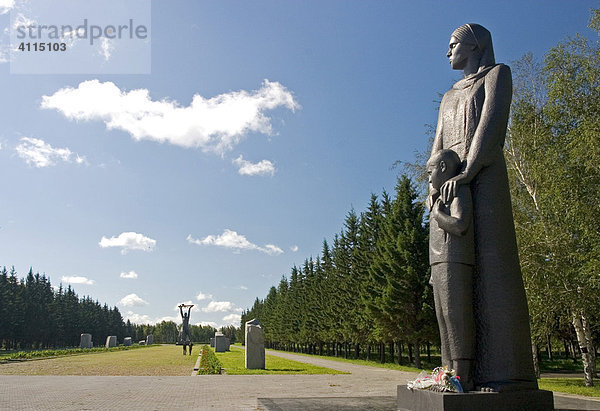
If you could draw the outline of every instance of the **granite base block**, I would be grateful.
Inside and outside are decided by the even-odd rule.
[[[424,390],[409,390],[406,385],[399,385],[397,389],[397,410],[402,411],[459,411],[470,410],[503,411],[508,410],[521,411],[541,411],[554,410],[553,392],[543,390],[527,390],[499,393],[470,392],[461,394],[436,392]]]

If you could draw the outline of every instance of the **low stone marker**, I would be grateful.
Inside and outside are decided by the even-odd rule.
[[[265,369],[265,357],[264,336],[262,328],[258,319],[254,319],[245,323],[245,343],[246,347],[245,354],[245,369]]]
[[[146,341],[144,340],[140,340],[138,344],[141,345],[146,345]]]
[[[214,345],[215,352],[223,352],[227,351],[228,347],[227,340],[226,342],[226,337],[220,332],[216,332],[214,337],[215,347]]]
[[[215,346],[215,339],[216,338],[212,337],[210,339],[210,347],[214,348]]]
[[[146,341],[146,345],[152,345],[153,343],[153,335],[151,334],[147,336]]]
[[[80,337],[80,348],[83,349],[88,349],[93,348],[92,335],[88,333],[82,333]]]
[[[123,345],[126,346],[131,346],[132,344],[132,337],[125,337],[123,341]]]
[[[108,348],[116,347],[117,343],[117,337],[115,336],[108,336],[106,340],[106,342],[105,347]]]

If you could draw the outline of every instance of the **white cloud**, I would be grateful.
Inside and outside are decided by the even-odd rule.
[[[200,301],[207,299],[212,300],[213,298],[214,297],[210,294],[205,294],[201,292],[200,291],[196,298],[199,302]]]
[[[85,157],[82,157],[67,148],[54,148],[49,144],[40,139],[24,137],[20,139],[21,143],[16,147],[17,155],[28,164],[40,168],[56,165],[57,161],[71,162],[74,161],[79,164],[86,163]]]
[[[248,287],[244,285],[241,285],[239,288],[239,289],[244,290],[248,290]]]
[[[59,90],[50,96],[43,96],[41,106],[45,109],[56,109],[70,120],[91,121],[104,121],[108,129],[117,129],[126,131],[136,140],[147,139],[160,142],[166,142],[186,148],[194,147],[222,154],[236,146],[250,131],[271,135],[272,131],[271,120],[264,112],[280,107],[284,107],[293,111],[300,107],[292,93],[279,83],[265,80],[259,90],[230,92],[207,99],[198,94],[194,95],[189,106],[182,106],[176,101],[165,99],[158,101],[151,99],[147,89],[123,91],[112,82],[101,82],[96,79],[80,83],[77,88],[68,87]]]
[[[275,172],[275,168],[272,162],[268,160],[263,160],[257,163],[252,163],[248,161],[244,160],[242,154],[236,159],[232,161],[238,168],[238,173],[241,175],[247,175],[251,176],[260,175],[269,175],[273,176]]]
[[[120,278],[129,279],[136,279],[138,278],[138,274],[134,271],[129,271],[131,272],[121,272],[120,277]]]
[[[133,293],[124,297],[120,300],[118,304],[122,306],[128,307],[129,306],[139,306],[148,305],[148,302],[147,302],[138,296],[134,293]]]
[[[264,248],[258,248],[260,252],[261,251],[264,252],[270,255],[278,255],[283,253],[283,250],[275,245],[271,244],[266,244]]]
[[[299,248],[297,245],[292,245],[294,246],[290,247],[290,250],[295,253],[296,252],[300,249]]]
[[[95,284],[95,281],[82,276],[63,276],[61,279],[62,282],[72,284],[80,284],[91,285]]]
[[[129,311],[123,316],[125,321],[129,320],[131,322],[135,324],[141,325],[142,324],[155,324],[157,320],[152,320],[148,315],[142,314],[133,313],[132,311]]]
[[[15,7],[15,0],[0,0],[0,15],[8,13],[9,11]]]
[[[186,240],[190,243],[200,245],[210,245],[233,249],[237,251],[244,250],[256,250],[271,255],[276,255],[284,253],[282,249],[272,244],[266,244],[263,248],[257,245],[248,241],[245,236],[229,229],[225,229],[222,235],[210,235],[202,239],[195,239],[189,234]]]
[[[177,323],[181,322],[181,320],[180,316],[165,316],[154,320],[153,324],[157,324],[162,322],[164,321],[168,322],[171,321]]]
[[[121,253],[126,254],[130,250],[152,251],[156,245],[156,241],[139,233],[131,232],[123,232],[117,237],[107,238],[103,236],[99,244],[101,248],[114,247],[122,247]]]
[[[113,51],[115,47],[113,41],[105,37],[101,38],[99,54],[103,57],[105,61],[109,60]]]
[[[151,317],[145,314],[137,314],[132,311],[128,311],[122,316],[126,322],[128,320],[135,324],[141,325],[142,324],[146,324],[155,325],[164,321],[172,321],[176,323],[180,321],[180,318],[173,316],[167,316],[156,318]]]
[[[204,321],[196,324],[197,325],[205,326],[209,326],[214,328],[218,328],[218,324],[216,322],[210,321]]]
[[[203,313],[204,312],[227,312],[237,310],[232,302],[226,301],[211,301],[206,307],[202,308]]]
[[[241,321],[241,315],[239,314],[230,314],[222,318],[222,320],[227,323],[225,324],[228,325],[232,325],[239,326]]]

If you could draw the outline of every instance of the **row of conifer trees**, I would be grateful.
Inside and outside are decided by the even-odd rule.
[[[92,334],[94,346],[104,345],[107,335],[117,335],[119,342],[126,335],[135,335],[136,327],[130,323],[125,324],[117,307],[110,308],[88,297],[80,298],[70,286],[63,288],[62,284],[55,290],[51,285],[49,278],[38,273],[34,274],[31,268],[25,278],[19,279],[16,271],[13,266],[10,271],[4,267],[0,272],[0,346],[5,349],[20,349],[70,347],[79,345],[81,332],[86,332]]]
[[[352,210],[347,214],[342,231],[335,235],[331,246],[325,239],[320,255],[306,259],[301,267],[293,266],[289,278],[283,277],[277,287],[273,286],[264,299],[256,299],[253,306],[242,313],[241,325],[253,318],[258,318],[263,326],[266,344],[270,347],[315,353],[362,357],[376,354],[384,362],[387,356],[398,362],[406,362],[402,353],[408,353],[408,360],[420,366],[420,353],[422,349],[438,342],[439,338],[435,316],[432,292],[429,285],[428,242],[428,224],[424,220],[424,208],[413,182],[405,175],[398,179],[393,197],[384,191],[380,197],[372,195],[367,209],[359,214]]]

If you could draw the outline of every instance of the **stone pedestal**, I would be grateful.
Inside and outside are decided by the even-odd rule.
[[[153,343],[153,335],[151,334],[149,335],[148,335],[145,341],[146,341],[146,345],[152,345]]]
[[[80,348],[83,349],[88,349],[93,348],[92,335],[88,333],[82,333],[80,337]]]
[[[123,341],[123,345],[126,346],[131,346],[132,344],[132,337],[125,337]]]
[[[228,346],[227,339],[221,332],[217,332],[215,333],[214,342],[214,346],[215,352],[224,352],[228,350]]]
[[[265,357],[264,336],[262,328],[259,321],[254,319],[245,323],[245,343],[246,347],[245,354],[245,369],[265,369]]]
[[[105,347],[108,348],[116,347],[117,343],[117,337],[115,336],[108,336],[106,340]]]
[[[397,410],[402,411],[457,411],[470,410],[503,411],[507,410],[516,411],[543,411],[554,410],[553,392],[540,390],[527,390],[498,393],[470,392],[466,393],[444,393],[425,390],[410,390],[404,385],[399,385],[397,389]]]

